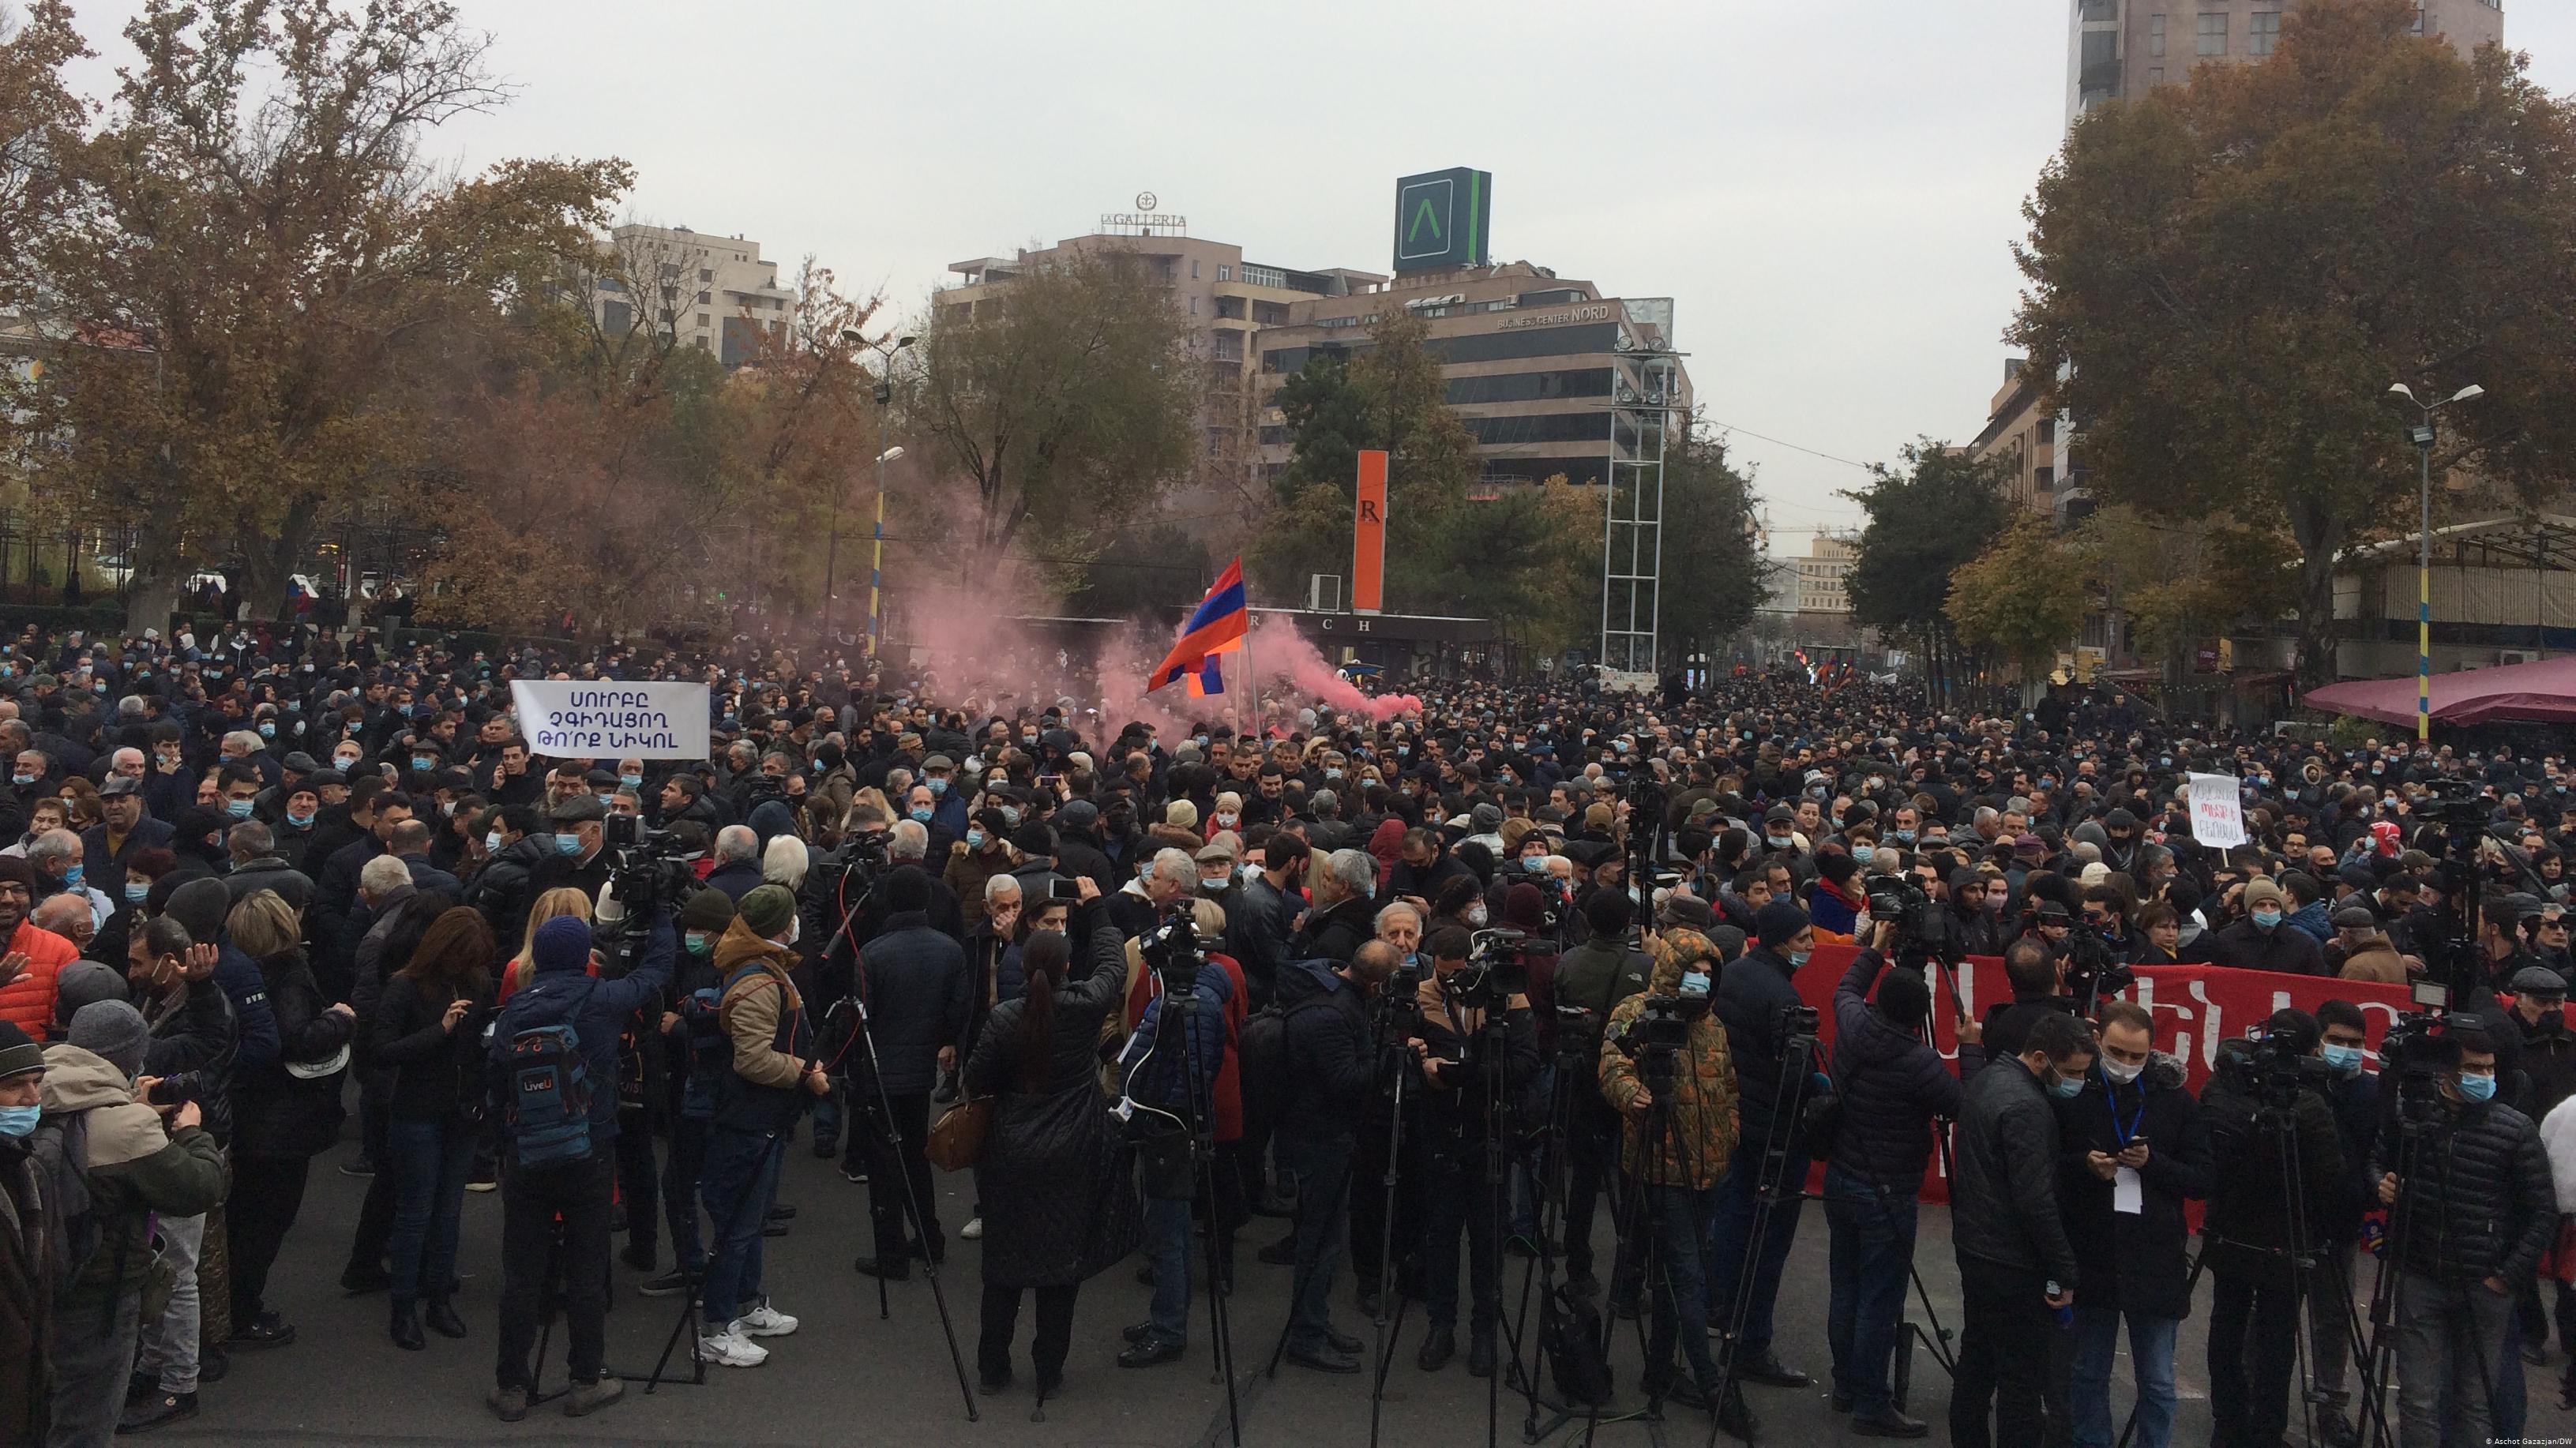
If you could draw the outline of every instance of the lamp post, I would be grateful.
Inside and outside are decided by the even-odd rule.
[[[881,624],[881,579],[886,463],[904,456],[904,447],[897,445],[882,450],[875,459],[875,499],[865,655],[873,662],[879,651]],[[881,441],[886,413],[892,397],[891,370],[895,355],[915,342],[915,336],[901,335],[890,344],[871,343],[855,329],[843,329],[840,334],[843,343],[878,353],[882,364],[872,394],[880,409],[878,433]],[[827,555],[827,588],[825,634],[830,637],[832,553],[837,549],[838,508],[834,509],[831,551]]]
[[[2419,689],[2416,736],[2420,744],[2429,742],[2431,665],[2429,631],[2429,587],[2432,532],[2430,520],[2430,456],[2436,436],[2435,414],[2448,405],[2470,401],[2485,395],[2482,386],[2471,383],[2450,396],[2427,404],[2419,399],[2408,383],[2394,382],[2388,392],[2419,410],[2421,420],[2409,427],[2409,437],[2419,451],[2420,491],[2418,678]]]

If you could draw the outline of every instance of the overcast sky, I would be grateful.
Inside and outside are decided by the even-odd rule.
[[[1675,297],[1678,337],[1708,419],[1734,426],[1737,454],[1755,465],[1781,551],[1804,551],[1805,530],[1857,517],[1835,493],[1864,475],[1824,457],[1885,461],[1916,435],[1963,442],[1978,430],[2000,380],[2018,279],[2007,250],[2037,171],[2062,138],[2068,0],[1730,0],[1590,6],[1319,0],[1246,9],[1119,0],[969,5],[697,0],[456,0],[465,24],[493,35],[495,69],[518,90],[506,109],[450,124],[431,147],[475,166],[507,155],[622,156],[638,170],[632,218],[754,238],[787,273],[807,254],[906,313],[920,309],[950,262],[1086,232],[1149,189],[1198,236],[1241,244],[1252,261],[1387,270],[1395,176],[1462,164],[1494,172],[1492,255],[1534,261],[1618,295]],[[2576,90],[2576,18],[2564,4],[2517,3],[2506,33],[2553,90]],[[81,0],[77,11],[105,65],[130,55],[115,34],[135,3]]]

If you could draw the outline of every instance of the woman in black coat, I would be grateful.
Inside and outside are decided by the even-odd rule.
[[[968,1098],[994,1098],[994,1114],[974,1176],[984,1218],[979,1365],[985,1392],[999,1392],[1012,1380],[1010,1355],[1022,1289],[1036,1289],[1037,1321],[1032,1348],[1041,1401],[1061,1383],[1079,1283],[1113,1259],[1106,1238],[1126,1227],[1104,1203],[1114,1185],[1105,1166],[1114,1149],[1099,1081],[1097,1048],[1102,1020],[1120,1005],[1126,982],[1124,941],[1109,921],[1094,883],[1084,878],[1069,934],[1086,940],[1087,971],[1079,981],[1067,980],[1074,947],[1066,934],[1034,933],[1022,947],[1023,992],[993,1008],[964,1072]]]
[[[354,1031],[354,1010],[344,1003],[325,1007],[302,946],[297,912],[275,892],[260,889],[233,906],[226,923],[234,942],[258,964],[281,1037],[281,1056],[234,1080],[233,1180],[225,1211],[230,1252],[233,1341],[242,1346],[282,1346],[294,1340],[294,1328],[262,1303],[267,1276],[303,1201],[311,1159],[335,1142],[344,1117],[341,1090]]]
[[[397,1346],[413,1351],[423,1348],[421,1302],[426,1299],[426,1323],[445,1337],[463,1338],[467,1329],[450,1302],[463,1198],[484,1091],[479,1037],[492,1006],[493,990],[488,968],[496,949],[480,912],[460,906],[447,909],[434,920],[404,967],[387,981],[375,1010],[370,1037],[370,1059],[396,1072],[389,1098],[388,1148],[396,1187],[396,1213],[389,1245],[392,1268],[390,1333]]]

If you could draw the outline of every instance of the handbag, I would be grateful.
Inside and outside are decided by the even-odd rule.
[[[982,1155],[993,1115],[994,1099],[989,1097],[958,1101],[945,1112],[929,1132],[925,1146],[925,1157],[930,1164],[943,1171],[953,1172],[973,1167]]]

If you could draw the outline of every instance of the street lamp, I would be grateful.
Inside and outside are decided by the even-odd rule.
[[[904,448],[897,444],[878,453],[875,465],[875,497],[866,653],[873,662],[879,649],[882,550],[885,492],[884,465],[903,456]],[[885,408],[891,403],[891,368],[895,354],[915,343],[916,337],[904,334],[890,344],[871,343],[856,329],[843,329],[839,335],[843,344],[876,352],[881,357],[881,368],[872,395],[880,410],[879,438],[884,432]],[[826,598],[824,632],[827,642],[832,638],[833,578],[837,549],[838,507],[834,507],[827,556]]]
[[[2430,520],[2430,458],[2436,435],[2435,414],[2445,407],[2483,397],[2483,386],[2471,383],[2446,398],[2425,404],[2406,382],[2392,383],[2389,394],[2420,410],[2420,420],[2408,428],[2408,436],[2419,451],[2420,483],[2418,708],[2416,733],[2419,743],[2429,743],[2431,661],[2429,635],[2429,586],[2432,531]]]

